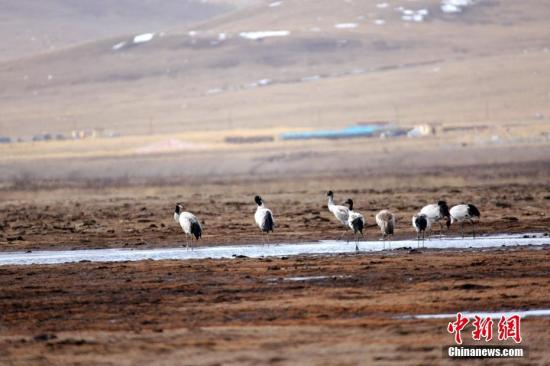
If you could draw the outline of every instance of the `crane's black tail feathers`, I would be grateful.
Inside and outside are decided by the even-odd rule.
[[[354,230],[355,235],[358,231],[362,236],[362,232],[364,225],[363,220],[360,219],[362,218],[357,218],[352,221],[352,225]]]
[[[266,212],[266,213],[262,229],[262,231],[267,232],[271,231],[272,232],[273,232],[274,226],[274,221],[271,212]]]
[[[197,222],[193,222],[191,225],[191,232],[197,240],[202,237],[202,230],[200,226]]]
[[[415,223],[416,225],[420,232],[421,231],[425,231],[427,227],[427,220],[425,216],[418,216],[417,218],[416,216]]]
[[[385,232],[388,235],[393,235],[394,233],[394,226],[392,221],[388,221],[387,224]]]
[[[476,217],[480,218],[480,212],[477,207],[471,204],[468,204],[468,214],[472,217]]]
[[[444,217],[450,218],[450,213],[449,208],[446,202],[447,201],[439,201],[438,203],[438,207],[439,205],[441,215]]]

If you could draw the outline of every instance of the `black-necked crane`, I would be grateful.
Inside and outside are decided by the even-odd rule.
[[[332,191],[328,191],[327,195],[328,199],[328,207],[329,211],[333,213],[336,218],[346,229],[339,238],[340,239],[345,235],[348,228],[349,209],[347,207],[340,205],[334,205],[334,194]]]
[[[421,209],[420,213],[425,214],[429,222],[430,230],[431,232],[431,226],[435,223],[440,223],[440,238],[442,235],[443,229],[443,225],[442,221],[446,221],[445,222],[447,229],[450,227],[451,221],[449,210],[446,201],[441,200],[434,204],[430,204],[425,206]]]
[[[359,236],[363,237],[363,229],[365,225],[365,220],[362,214],[353,210],[353,200],[350,198],[348,198],[345,203],[349,206],[348,213],[348,222],[347,220],[348,227],[352,229],[354,233],[356,247],[356,251],[359,251],[358,244]]]
[[[269,232],[273,232],[275,224],[272,211],[265,207],[264,203],[261,197],[257,195],[254,200],[257,206],[254,217],[256,223],[262,232],[268,234],[269,236]],[[267,239],[267,240],[269,244],[269,239]]]
[[[183,211],[183,204],[177,202],[174,214],[174,219],[181,227],[187,238],[186,244],[186,248],[189,248],[189,239],[194,237],[197,241],[201,238],[202,234],[202,227],[197,217],[191,213]]]
[[[381,210],[375,217],[376,222],[382,233],[383,237],[383,243],[384,241],[383,247],[385,250],[385,245],[386,237],[394,234],[395,226],[395,215],[388,210]],[[390,245],[390,251],[391,249],[391,243]]]
[[[462,236],[464,239],[464,222],[469,221],[472,225],[472,234],[475,238],[475,222],[480,219],[480,212],[477,207],[472,204],[460,204],[453,206],[450,210],[451,220],[451,224],[455,222],[461,222],[461,228]]]
[[[420,235],[422,235],[422,242],[424,242],[426,229],[427,230],[429,230],[431,226],[430,222],[425,214],[420,213],[416,214],[412,217],[412,224],[415,229],[417,233],[417,240],[418,248],[420,245]]]

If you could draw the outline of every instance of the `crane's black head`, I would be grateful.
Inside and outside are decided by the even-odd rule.
[[[352,210],[353,210],[353,200],[350,198],[349,198],[343,203],[349,205],[349,209]]]
[[[263,201],[262,202],[262,198],[261,197],[257,195],[258,196],[255,196],[254,200],[258,206],[261,206]]]
[[[333,191],[329,190],[327,193],[327,197],[333,197],[334,193],[333,195]]]
[[[176,203],[175,213],[180,214],[181,210],[183,207],[181,203]]]

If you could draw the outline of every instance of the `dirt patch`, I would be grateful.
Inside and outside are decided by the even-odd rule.
[[[264,240],[254,223],[253,214],[255,209],[254,196],[260,193],[274,213],[277,227],[270,239],[274,242],[294,242],[338,238],[343,230],[326,207],[326,190],[335,190],[337,203],[349,197],[354,199],[356,209],[364,214],[367,222],[365,235],[369,239],[377,238],[381,235],[375,224],[374,216],[380,209],[389,209],[397,215],[396,239],[414,238],[416,234],[409,220],[423,205],[445,199],[452,205],[465,202],[475,204],[481,210],[481,220],[476,230],[478,234],[495,233],[546,232],[550,226],[550,200],[545,199],[550,189],[546,170],[540,170],[540,164],[523,164],[522,175],[512,175],[509,169],[493,168],[493,174],[488,174],[486,166],[450,169],[443,174],[416,175],[405,177],[397,176],[283,177],[268,179],[195,182],[179,182],[175,179],[150,183],[114,182],[93,185],[85,182],[37,182],[32,186],[0,191],[0,251],[122,247],[145,248],[170,247],[184,245],[186,240],[179,226],[172,220],[176,202],[183,202],[185,208],[198,216],[203,224],[203,239],[194,245],[220,245],[240,243],[258,243]],[[460,235],[460,225],[452,226],[449,235]],[[471,229],[469,223],[465,228],[467,234]]]
[[[404,362],[408,364],[439,364],[448,362],[442,356],[442,347],[452,343],[452,336],[446,333],[447,320],[400,320],[401,315],[528,308],[549,308],[550,250],[507,249],[481,252],[444,252],[422,251],[413,255],[403,252],[395,253],[286,258],[144,262],[128,263],[87,263],[44,266],[0,267],[0,312],[2,316],[0,335],[0,361],[27,364],[72,364],[80,362],[95,364],[140,364],[157,354],[164,364],[178,364],[183,358],[190,364],[234,363],[239,364],[317,364],[325,360],[338,363]],[[543,363],[547,358],[546,345],[550,339],[547,330],[550,320],[545,318],[523,320],[524,345],[530,346],[530,362]],[[286,278],[317,276],[315,281],[287,281]],[[465,332],[466,342],[472,342],[470,333]],[[469,266],[480,261],[485,265]]]
[[[166,364],[322,364],[328,362],[338,364],[400,363],[413,365],[450,363],[442,355],[442,347],[453,341],[446,330],[447,320],[402,320],[400,315],[550,308],[548,299],[550,251],[545,247],[455,251],[415,249],[372,254],[252,259],[243,257],[229,260],[155,261],[0,267],[0,363],[40,365],[101,364],[105,365]],[[170,247],[185,244],[183,234],[171,216],[178,201],[203,220],[204,238],[197,245],[217,245],[259,242],[263,239],[253,220],[254,196],[259,193],[274,213],[277,225],[272,241],[296,241],[337,238],[342,230],[326,208],[326,190],[334,189],[338,203],[351,196],[367,220],[366,237],[372,239],[381,235],[374,225],[374,213],[387,208],[397,213],[396,238],[414,238],[409,218],[423,205],[444,198],[451,204],[470,201],[480,208],[482,217],[477,233],[547,232],[549,226],[548,173],[540,164],[524,164],[516,169],[484,166],[448,169],[444,172],[406,176],[364,174],[337,176],[293,177],[197,182],[170,180],[151,182],[113,182],[104,185],[79,182],[35,182],[29,186],[0,190],[0,245],[1,251],[119,247],[140,248]],[[524,319],[523,335],[530,352],[528,363],[548,364],[549,318]],[[460,227],[451,227],[451,235],[460,235]],[[309,277],[315,280],[291,281],[294,277]],[[471,333],[462,334],[470,343]],[[487,364],[503,364],[501,359]]]

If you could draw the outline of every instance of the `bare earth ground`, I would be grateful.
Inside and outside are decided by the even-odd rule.
[[[144,262],[130,263],[84,263],[48,266],[0,267],[0,364],[14,365],[139,364],[250,364],[443,364],[452,362],[442,356],[442,348],[453,340],[446,330],[447,320],[402,320],[394,317],[409,314],[549,307],[550,247],[499,249],[477,251],[403,250],[372,254],[288,258]],[[408,218],[423,205],[445,197],[450,203],[474,202],[482,211],[479,233],[548,231],[550,198],[549,166],[544,160],[496,165],[463,165],[445,169],[425,168],[421,175],[405,169],[402,174],[307,176],[280,175],[276,177],[197,182],[187,179],[168,179],[158,182],[122,181],[100,186],[89,181],[44,182],[23,186],[6,185],[2,191],[0,245],[2,251],[68,248],[143,247],[166,247],[184,244],[183,235],[171,218],[175,202],[181,201],[202,219],[206,235],[197,245],[259,242],[262,238],[253,223],[253,196],[260,192],[275,215],[278,225],[271,241],[296,241],[334,238],[342,232],[326,209],[326,189],[334,189],[338,201],[352,196],[371,225],[378,209],[389,208],[398,215],[397,239],[413,237]],[[524,319],[522,332],[530,357],[521,361],[505,360],[505,364],[549,364],[549,318]],[[329,276],[329,278],[304,282],[285,281],[290,276]],[[370,225],[365,233],[370,240],[380,234]],[[482,364],[503,364],[502,360],[493,360]],[[463,335],[471,343],[470,330]],[[457,227],[450,234],[458,235]]]
[[[494,165],[474,165],[440,168],[411,167],[398,170],[402,173],[370,174],[369,170],[352,174],[346,172],[346,162],[341,163],[342,172],[323,177],[319,169],[316,176],[302,177],[280,171],[276,162],[270,178],[263,177],[235,178],[223,181],[204,178],[199,180],[169,178],[159,183],[142,183],[136,178],[107,184],[102,181],[53,182],[35,185],[13,186],[0,190],[0,251],[51,249],[126,247],[155,248],[181,245],[186,242],[180,228],[173,220],[173,212],[176,202],[183,202],[185,208],[201,218],[204,230],[203,239],[196,245],[216,245],[257,242],[264,240],[253,221],[255,206],[253,196],[260,194],[274,213],[278,228],[270,238],[275,242],[288,242],[337,238],[342,231],[326,208],[326,192],[330,189],[335,191],[337,201],[342,202],[349,197],[354,199],[356,209],[365,215],[367,222],[366,238],[379,237],[373,216],[381,209],[389,209],[397,215],[397,227],[396,238],[409,238],[415,236],[409,220],[423,205],[445,198],[450,205],[466,202],[473,203],[481,209],[482,217],[478,230],[482,233],[494,233],[544,231],[550,227],[550,166],[544,161]],[[459,227],[453,227],[451,235],[459,235]],[[343,153],[335,162],[346,157]]]
[[[253,223],[254,194],[262,194],[278,223],[272,242],[334,239],[342,231],[325,208],[327,189],[335,190],[338,202],[351,196],[369,223],[365,234],[370,240],[379,235],[372,216],[384,207],[398,214],[396,239],[414,237],[409,218],[423,205],[445,198],[449,203],[472,202],[482,211],[479,233],[549,232],[550,192],[548,6],[545,2],[481,1],[457,15],[442,14],[439,0],[417,2],[394,0],[386,10],[377,6],[380,1],[286,0],[272,8],[269,0],[193,27],[200,33],[192,37],[182,26],[137,47],[113,51],[113,45],[132,41],[133,34],[120,36],[0,64],[0,135],[29,140],[36,134],[107,128],[124,136],[114,139],[14,143],[0,146],[0,251],[121,247],[154,248],[183,245],[184,237],[171,215],[178,200],[202,219],[205,231],[201,246],[262,241]],[[444,320],[402,320],[395,316],[419,313],[549,308],[549,246],[482,250],[433,250],[429,249],[352,255],[254,259],[109,263],[14,267],[0,266],[0,365],[127,365],[384,364],[437,365],[451,362],[442,356],[442,347],[452,343]],[[393,121],[403,129],[427,122],[437,128],[437,136],[415,139],[365,139],[323,142],[284,142],[277,139],[282,130],[343,127],[358,121]],[[520,362],[493,360],[487,364],[550,364],[550,318],[524,319],[522,333],[531,355]],[[190,149],[176,153],[142,155],[139,150],[175,138]],[[224,143],[225,136],[258,135],[275,136],[273,143],[234,147]],[[404,23],[395,6],[429,8],[430,17],[420,24]],[[241,39],[240,31],[290,30],[290,36],[256,41]],[[316,281],[292,282],[285,277],[331,275]],[[357,28],[339,29],[335,24],[357,21]],[[387,20],[383,27],[372,23],[377,19]],[[222,31],[228,39],[218,43]],[[270,78],[267,87],[257,83]]]
[[[294,257],[290,258],[144,262],[106,264],[84,263],[66,265],[0,268],[0,309],[2,316],[0,326],[0,363],[8,365],[66,365],[89,364],[114,365],[169,365],[346,364],[398,364],[420,365],[458,364],[442,357],[442,347],[452,343],[452,336],[446,333],[447,320],[402,320],[394,317],[407,314],[527,308],[549,308],[550,250],[547,246],[537,250],[439,251],[430,250],[320,257]],[[547,348],[550,338],[548,317],[522,321],[523,345],[529,347],[529,358],[520,361],[492,360],[483,364],[549,364],[550,358]],[[287,281],[288,276],[333,276],[326,279],[303,282]],[[472,342],[469,328],[463,334],[466,344]],[[477,360],[467,364],[482,364]]]

